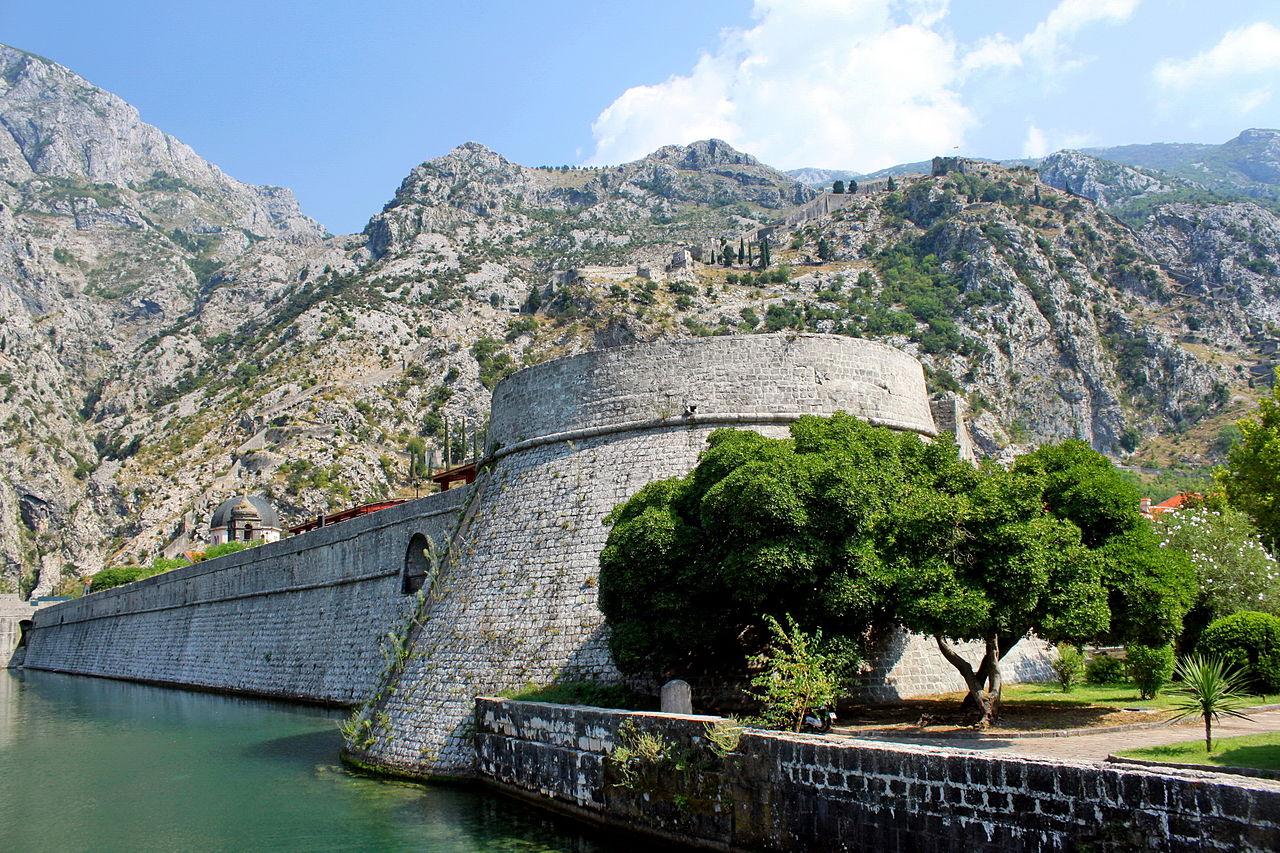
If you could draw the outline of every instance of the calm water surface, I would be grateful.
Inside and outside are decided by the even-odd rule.
[[[67,675],[0,670],[0,851],[54,851],[302,850],[309,851],[570,851],[588,853],[629,849],[636,842],[600,836],[523,804],[481,790],[380,781],[347,772],[338,761],[340,712]]]

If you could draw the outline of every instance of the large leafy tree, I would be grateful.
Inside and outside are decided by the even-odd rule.
[[[1227,464],[1218,474],[1230,503],[1250,516],[1274,554],[1280,551],[1280,368],[1277,368],[1275,382],[1270,396],[1263,399],[1255,416],[1237,422],[1242,437],[1229,451]]]
[[[713,432],[697,467],[688,476],[652,483],[614,511],[609,539],[601,557],[600,604],[611,626],[611,649],[623,671],[656,674],[717,673],[736,677],[764,639],[764,619],[792,614],[806,629],[819,628],[835,640],[860,640],[872,626],[899,625],[932,635],[969,686],[969,701],[987,719],[998,710],[1000,659],[1031,629],[1050,641],[1081,642],[1111,634],[1172,637],[1191,594],[1191,566],[1178,554],[1161,550],[1137,511],[1137,496],[1105,459],[1077,441],[1026,456],[1011,472],[991,466],[979,470],[959,461],[954,444],[872,426],[838,413],[830,418],[806,417],[793,424],[789,441],[731,429]],[[953,640],[979,640],[986,651],[976,667],[958,653]]]
[[[1195,605],[1184,621],[1184,630],[1178,644],[1185,650],[1194,647],[1200,633],[1210,622],[1243,611],[1261,611],[1280,616],[1280,563],[1263,545],[1249,517],[1239,510],[1224,504],[1216,494],[1203,504],[1185,507],[1176,512],[1165,512],[1153,525],[1163,547],[1179,550],[1187,554],[1196,570],[1198,587]]]

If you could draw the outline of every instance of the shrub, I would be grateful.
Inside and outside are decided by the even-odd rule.
[[[1227,665],[1242,670],[1249,688],[1259,693],[1280,692],[1280,617],[1253,611],[1244,611],[1218,620],[1210,624],[1201,635],[1197,650],[1203,655],[1221,658]]]
[[[767,727],[799,731],[806,714],[834,703],[838,681],[831,658],[825,651],[820,630],[811,635],[802,631],[791,616],[787,615],[785,628],[775,618],[767,617],[765,621],[770,632],[772,641],[767,651],[756,660],[765,670],[752,680],[755,696],[763,705],[761,721]]]
[[[230,541],[210,547],[204,553],[204,559],[214,559],[229,554],[238,552],[246,549],[249,545],[242,541]]]
[[[91,581],[90,592],[100,592],[150,576],[151,572],[148,568],[140,566],[123,566],[104,569],[93,575]]]
[[[1153,699],[1169,681],[1175,666],[1175,657],[1172,645],[1154,646],[1131,644],[1126,647],[1127,668],[1130,677],[1136,684],[1143,699]]]
[[[1057,649],[1058,655],[1052,665],[1062,692],[1067,693],[1071,692],[1080,680],[1085,668],[1083,655],[1079,649],[1069,644],[1058,644]]]
[[[1104,654],[1097,654],[1088,661],[1085,670],[1085,679],[1088,684],[1095,685],[1102,685],[1115,684],[1123,681],[1125,674],[1124,662],[1117,658]]]

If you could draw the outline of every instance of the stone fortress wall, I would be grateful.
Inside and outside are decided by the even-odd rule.
[[[609,532],[602,522],[609,511],[651,481],[689,472],[712,430],[730,425],[782,437],[798,416],[845,411],[876,424],[932,436],[936,429],[919,362],[885,344],[839,336],[785,333],[654,342],[588,353],[521,370],[495,387],[486,462],[475,484],[42,610],[30,634],[25,664],[33,668],[348,705],[362,704],[363,729],[349,756],[366,764],[415,776],[470,774],[473,761],[473,697],[560,679],[617,679],[596,598],[599,555]],[[889,698],[964,687],[958,675],[924,637],[890,636],[865,686],[868,698]],[[417,533],[434,539],[445,559],[418,596],[402,593],[404,568],[423,543]],[[1011,681],[1048,672],[1043,645],[1025,640],[1004,662]],[[386,642],[392,633],[408,636],[408,643]]]
[[[910,356],[880,343],[828,335],[779,334],[656,342],[583,354],[523,370],[496,386],[490,428],[492,466],[476,480],[474,496],[403,667],[363,713],[371,729],[348,753],[358,762],[413,776],[468,775],[473,764],[472,717],[474,696],[558,680],[616,678],[596,600],[599,554],[609,533],[602,520],[612,508],[652,480],[688,473],[713,429],[729,425],[785,437],[788,424],[804,414],[828,414],[842,409],[874,423],[931,436],[935,432],[920,364]],[[961,688],[962,682],[929,644],[889,642],[877,695]]]
[[[345,705],[354,704],[372,692],[385,666],[379,645],[390,631],[402,628],[415,597],[401,593],[407,546],[415,533],[434,538],[441,546],[454,528],[468,489],[441,493],[287,539],[176,570],[39,611],[30,632],[24,665],[29,668]]]
[[[0,594],[0,668],[17,667],[21,666],[25,650],[22,644],[24,632],[30,628],[38,609],[51,606],[53,602],[34,600],[29,601],[23,600],[16,594]]]
[[[834,851],[982,851],[986,853],[1077,850],[1260,851],[1280,849],[1280,786],[1264,780],[1201,771],[1053,759],[926,745],[747,730],[732,754],[717,762],[706,747],[706,728],[715,718],[507,701],[481,697],[474,703],[478,777],[505,792],[588,820],[715,850]],[[619,742],[623,724],[661,738],[704,759],[647,773],[641,761],[633,785],[621,786],[605,758]]]

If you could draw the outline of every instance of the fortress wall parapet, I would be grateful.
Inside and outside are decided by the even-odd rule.
[[[696,424],[786,423],[804,414],[829,414],[840,409],[878,425],[935,435],[921,364],[905,353],[877,342],[840,336],[809,334],[765,335],[672,340],[584,353],[522,370],[500,383],[494,393],[489,438],[504,452],[549,440],[596,436],[637,429]]]
[[[378,644],[388,631],[402,626],[414,597],[400,593],[407,545],[416,532],[443,543],[452,532],[468,490],[453,490],[286,539],[187,567],[41,610],[36,616],[23,665],[32,668],[351,705],[371,692],[384,667]]]

